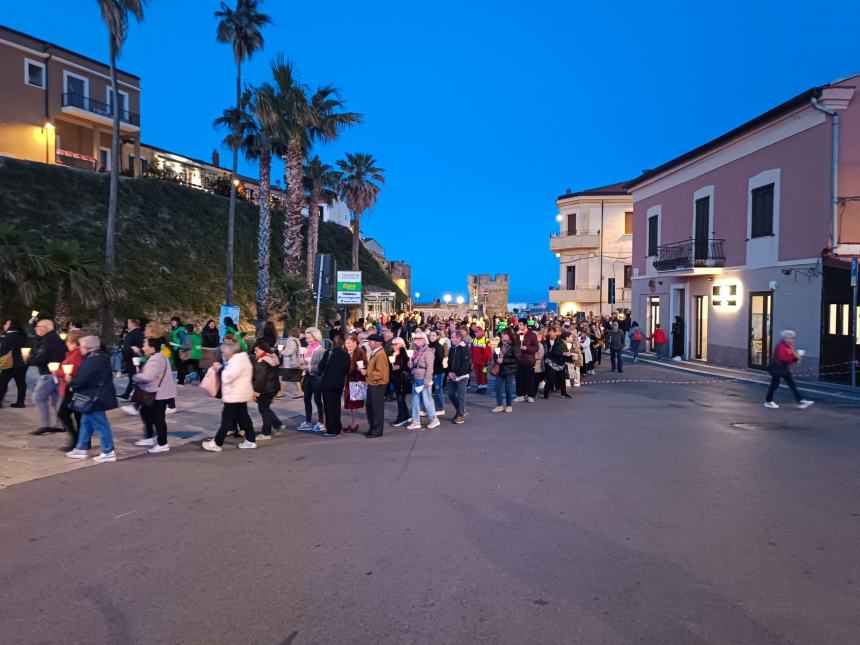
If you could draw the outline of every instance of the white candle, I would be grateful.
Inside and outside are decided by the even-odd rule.
[[[61,366],[65,375],[71,375],[74,366],[69,364],[65,364]]]
[[[277,346],[279,351],[284,351],[286,345],[280,344]]]
[[[56,372],[60,367],[60,363],[58,362],[49,362],[48,364],[48,368],[51,373]]]
[[[357,363],[356,364],[359,369],[364,369],[364,362],[363,360],[359,360],[355,362]],[[393,361],[393,356],[392,359]]]
[[[24,360],[28,359],[31,352],[31,348],[25,347],[24,346],[21,350],[22,356]]]
[[[132,360],[134,366],[139,366],[141,361],[140,357],[133,357]]]
[[[300,347],[300,353],[303,357],[306,353],[307,349],[306,347]]]
[[[68,334],[65,332],[60,332],[59,335],[60,339],[64,341],[66,341]]]
[[[31,318],[35,318],[38,316],[39,312],[35,310],[32,310],[31,313]]]

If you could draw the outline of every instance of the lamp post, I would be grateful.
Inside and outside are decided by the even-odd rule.
[[[451,303],[452,297],[450,294],[445,294],[443,297],[443,301],[444,301],[446,305]]]
[[[458,305],[462,305],[464,302],[464,297],[462,296],[457,296],[456,298],[456,302]]]

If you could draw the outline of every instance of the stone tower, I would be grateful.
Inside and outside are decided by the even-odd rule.
[[[468,275],[469,304],[488,315],[507,313],[509,285],[509,274],[497,274],[493,276],[486,274]]]

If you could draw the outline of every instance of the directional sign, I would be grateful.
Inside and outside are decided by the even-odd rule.
[[[362,275],[361,271],[337,271],[337,305],[359,305],[362,301],[361,290],[362,292]]]

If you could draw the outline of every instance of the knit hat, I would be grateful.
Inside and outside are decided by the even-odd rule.
[[[422,339],[426,342],[429,342],[429,339],[426,333],[422,331],[416,331],[413,336],[413,340]]]

